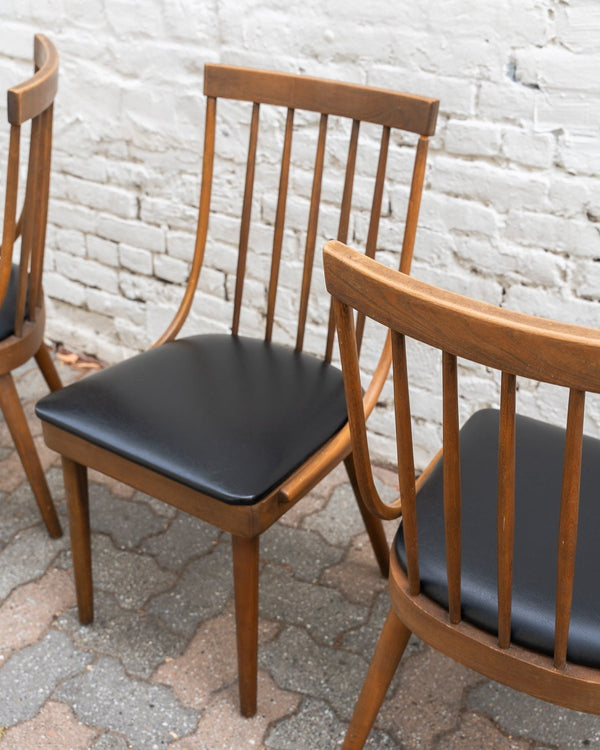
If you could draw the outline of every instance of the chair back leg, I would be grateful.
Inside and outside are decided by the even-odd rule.
[[[50,390],[54,391],[58,390],[62,387],[62,383],[58,374],[51,356],[46,346],[42,343],[35,355],[35,358],[39,368]]]

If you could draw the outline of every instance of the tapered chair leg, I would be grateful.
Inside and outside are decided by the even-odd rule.
[[[90,526],[89,521],[89,505],[86,467],[76,463],[63,456],[62,460],[64,480],[66,494],[73,563],[79,618],[81,624],[89,624],[93,618],[93,599]]]
[[[246,538],[232,535],[234,588],[235,592],[235,601],[240,709],[243,716],[250,717],[256,713],[257,701],[257,664],[258,642],[258,597],[259,537]]]
[[[410,631],[397,616],[391,607],[382,631],[362,689],[354,710],[353,716],[342,746],[342,750],[360,750],[364,745],[404,651],[410,635]]]
[[[62,536],[62,530],[52,500],[44,472],[17,392],[11,374],[0,375],[0,405],[36,500],[49,534],[53,539]]]
[[[43,343],[35,354],[35,358],[39,368],[47,384],[51,391],[56,391],[62,387],[62,383],[50,354],[44,343]]]
[[[377,561],[382,575],[386,579],[389,574],[389,545],[384,530],[382,520],[372,515],[366,507],[362,499],[356,476],[353,456],[351,452],[344,460],[345,467],[352,487]]]

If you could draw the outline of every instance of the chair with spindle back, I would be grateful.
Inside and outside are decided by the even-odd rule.
[[[429,285],[393,271],[339,243],[331,242],[325,247],[325,276],[334,299],[358,486],[365,503],[378,518],[403,517],[392,548],[389,585],[392,603],[342,748],[362,748],[412,632],[437,649],[490,678],[537,697],[580,711],[600,713],[600,599],[596,580],[600,562],[600,441],[583,435],[584,392],[600,393],[600,331],[554,322],[481,303]],[[400,500],[384,505],[374,488],[365,431],[353,327],[354,309],[391,329]],[[406,337],[442,351],[443,448],[415,483]],[[500,408],[476,411],[459,430],[457,356],[501,372]],[[565,387],[570,391],[565,429],[516,414],[516,376]]]
[[[52,133],[53,104],[58,84],[58,54],[53,44],[43,34],[34,37],[34,76],[24,82],[9,89],[7,95],[10,130],[0,268],[0,405],[48,531],[52,537],[60,537],[62,532],[43,471],[11,373],[34,356],[50,389],[55,392],[62,384],[43,340],[45,319],[42,279],[49,191]],[[18,221],[17,216],[21,131],[26,122],[31,122],[28,164],[22,211]],[[21,237],[19,263],[13,262],[14,244]]]
[[[331,362],[335,329],[331,313],[323,358],[304,351],[329,116],[351,119],[348,153],[339,218],[339,237],[346,240],[348,233],[360,121],[382,125],[366,252],[375,254],[391,130],[397,127],[417,135],[406,221],[401,265],[406,272],[411,264],[429,137],[434,132],[438,105],[437,100],[313,78],[208,64],[205,69],[206,118],[202,176],[195,250],[187,288],[174,320],[152,350],[86,378],[43,400],[38,406],[47,444],[63,455],[80,621],[91,622],[93,610],[86,467],[97,469],[232,533],[240,698],[242,714],[252,716],[256,708],[259,536],[343,460],[354,484],[354,472],[341,373]],[[249,143],[239,218],[239,253],[229,272],[236,276],[231,333],[199,335],[175,339],[192,307],[207,242],[209,215],[221,232],[230,222],[234,179],[214,171],[216,135],[222,133],[228,155],[235,149],[237,133],[230,125],[234,105],[250,120]],[[320,114],[302,269],[298,279],[299,295],[295,347],[272,342],[276,327],[276,295],[280,275],[287,278],[292,264],[282,256],[288,187],[292,182],[292,142],[297,109]],[[263,104],[282,108],[282,158],[273,186],[276,193],[270,259],[260,291],[266,301],[264,339],[240,335],[245,280],[251,268],[254,296],[258,274],[251,239],[254,175],[259,169],[259,113]],[[389,554],[381,522],[370,517],[357,497],[382,573],[387,574]],[[385,346],[364,401],[367,413],[373,409],[390,367],[390,345]],[[224,209],[211,212],[211,194]],[[227,116],[217,121],[217,100]],[[301,128],[305,132],[310,115],[302,114]],[[222,250],[216,262],[223,269]],[[301,177],[307,177],[304,159]]]

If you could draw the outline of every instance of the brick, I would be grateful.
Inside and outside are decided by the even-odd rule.
[[[152,254],[148,251],[122,243],[118,245],[119,251],[119,258],[121,266],[129,270],[146,275],[151,275],[153,266]]]
[[[83,257],[86,253],[86,246],[84,234],[78,230],[58,229],[56,233],[55,242],[57,248],[64,252],[77,256]]]
[[[181,232],[176,232],[172,231],[167,233],[167,251],[172,257],[191,262],[194,254],[195,238],[193,234]]]
[[[135,195],[124,189],[110,185],[94,182],[89,179],[82,179],[75,177],[65,177],[65,193],[68,200],[85,205],[99,211],[105,211],[124,218],[135,218],[137,214],[137,199]]]
[[[458,161],[440,157],[435,162],[432,178],[435,182],[437,190],[477,202],[478,208],[481,204],[490,205],[500,211],[505,211],[516,205],[533,210],[538,210],[546,207],[547,200],[548,180],[544,177],[514,169],[510,170],[477,162]]]
[[[490,123],[481,123],[470,121],[463,121],[451,120],[446,129],[445,140],[446,150],[450,153],[477,156],[493,156],[498,154],[500,149],[500,128]]]
[[[108,266],[117,267],[119,264],[117,245],[115,242],[108,241],[91,234],[86,237],[87,247],[87,253],[90,258],[98,261]]]
[[[57,272],[70,279],[80,281],[88,286],[99,288],[105,291],[115,293],[118,289],[118,275],[117,271],[93,260],[75,257],[66,253],[56,252],[54,256]]]
[[[524,132],[523,130],[507,129],[504,133],[502,151],[505,156],[512,161],[532,167],[547,168],[552,164],[556,142],[554,136],[549,133]]]
[[[166,255],[154,255],[154,274],[160,279],[173,283],[183,284],[187,281],[189,274],[189,264],[185,262]]]
[[[66,228],[71,229],[77,229],[83,232],[95,232],[97,221],[97,214],[92,210],[82,206],[78,206],[64,201],[60,201],[55,198],[51,198],[49,205],[49,221]]]
[[[592,135],[574,136],[565,136],[560,138],[561,146],[559,154],[559,158],[566,170],[570,173],[588,175],[597,175],[600,170],[600,148],[598,141],[597,132]]]
[[[121,243],[125,243],[137,247],[141,247],[148,250],[162,252],[164,249],[164,235],[162,229],[135,221],[120,219],[116,217],[105,214],[101,214],[98,219],[98,234],[102,237],[106,239]]]
[[[550,46],[525,49],[516,53],[517,72],[519,80],[525,83],[546,88],[562,89],[597,93],[600,89],[600,84],[595,81],[586,80],[587,72],[591,66],[597,68],[600,63],[600,55],[596,50],[594,54],[579,55],[559,46]]]

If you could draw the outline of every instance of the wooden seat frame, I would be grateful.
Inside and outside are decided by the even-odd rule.
[[[425,170],[429,136],[434,132],[438,106],[437,100],[320,79],[219,65],[205,65],[204,91],[207,101],[201,188],[195,251],[186,290],[175,318],[154,346],[175,339],[191,309],[203,261],[208,232],[215,147],[217,98],[252,102],[248,155],[240,233],[232,332],[238,334],[248,247],[260,108],[263,103],[287,108],[268,295],[265,340],[271,341],[283,237],[295,109],[321,113],[305,251],[296,350],[302,351],[317,231],[328,118],[330,114],[353,119],[341,207],[338,237],[347,239],[360,120],[382,124],[381,144],[366,251],[375,254],[391,128],[400,128],[419,135],[404,233],[401,267],[408,272],[411,263]],[[218,526],[232,535],[240,699],[242,715],[251,716],[256,712],[259,535],[306,494],[343,459],[382,572],[387,575],[390,555],[381,523],[367,512],[358,492],[347,424],[279,485],[254,505],[231,505],[201,493],[45,422],[43,431],[47,444],[62,455],[68,505],[80,622],[87,623],[93,618],[92,580],[86,467],[91,467]],[[388,341],[364,397],[365,414],[371,412],[385,381],[391,362]],[[324,361],[331,360],[336,325],[331,314]]]
[[[438,650],[490,678],[547,701],[581,711],[600,714],[600,670],[567,662],[567,645],[572,597],[576,545],[585,391],[600,393],[600,331],[559,323],[503,309],[432,287],[378,264],[340,243],[330,242],[325,247],[325,271],[328,289],[334,298],[358,486],[368,508],[378,518],[393,519],[402,513],[407,562],[407,573],[392,553],[389,585],[392,604],[344,742],[344,750],[362,749],[412,632]],[[559,530],[554,653],[553,658],[511,643],[512,566],[515,519],[515,431],[516,375],[569,388]],[[498,636],[487,633],[461,620],[461,512],[457,356],[502,371],[498,463]],[[442,608],[421,592],[417,538],[417,495],[443,451],[439,452],[415,483],[405,337],[413,338],[443,351],[443,447],[444,511],[449,609]],[[392,340],[399,485],[401,500],[386,506],[374,487],[363,416],[353,317],[354,309],[390,328]]]
[[[53,103],[57,91],[59,58],[55,47],[44,35],[34,36],[34,75],[24,82],[9,89],[7,94],[10,129],[2,241],[0,257],[0,301],[5,299],[12,271],[14,243],[21,236],[17,300],[13,334],[0,341],[0,405],[48,531],[52,537],[60,537],[62,532],[45,477],[11,373],[15,369],[34,357],[50,390],[60,389],[62,384],[44,341],[45,313],[42,282],[50,175],[52,139]],[[17,221],[17,213],[21,128],[29,120],[31,124],[28,168],[23,209]]]

